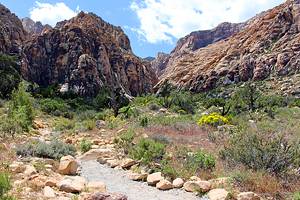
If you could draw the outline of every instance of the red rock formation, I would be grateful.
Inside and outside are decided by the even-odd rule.
[[[21,22],[16,15],[10,12],[6,7],[1,4],[0,5],[0,53],[11,54],[18,54],[20,53],[21,45],[24,40],[26,36],[26,33],[23,28]]]
[[[135,56],[132,52],[129,39],[124,33],[121,28],[109,24],[94,14],[81,12],[75,18],[58,23],[55,28],[45,31],[41,35],[35,36],[25,42],[23,46],[23,57],[21,70],[23,77],[42,86],[48,86],[52,84],[60,84],[64,90],[72,91],[80,95],[85,95],[92,96],[97,94],[101,87],[107,86],[111,89],[116,88],[120,88],[128,94],[133,96],[152,91],[153,86],[157,81],[155,74],[151,69],[150,64]]]
[[[164,73],[162,76],[157,88],[168,82],[178,87],[196,91],[208,90],[220,85],[235,83],[242,81],[253,80],[261,80],[273,76],[278,77],[298,73],[300,69],[299,65],[300,47],[300,4],[299,0],[289,0],[283,4],[261,14],[248,21],[244,28],[239,32],[224,40],[212,44],[206,47],[198,49],[195,51],[186,51],[180,54],[168,64]]]
[[[173,51],[169,54],[162,53],[158,53],[158,54],[155,60],[151,62],[151,64],[157,75],[160,76],[164,73],[166,67],[174,62],[178,59],[183,55],[196,50],[202,48],[219,41],[227,38],[239,32],[245,25],[245,23],[230,23],[226,22],[219,25],[215,28],[211,30],[197,31],[193,32],[186,36],[182,38],[178,41],[176,46]]]

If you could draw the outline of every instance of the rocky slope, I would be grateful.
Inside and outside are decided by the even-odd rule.
[[[262,80],[271,77],[280,77],[299,73],[299,66],[300,42],[299,38],[300,24],[300,0],[290,0],[282,4],[251,19],[240,32],[226,39],[194,51],[188,51],[181,54],[172,62],[167,65],[165,72],[162,76],[157,88],[168,82],[178,87],[188,89],[196,92],[211,89],[219,85],[235,83],[242,81],[253,80]]]
[[[52,28],[51,26],[47,24],[48,25],[44,25],[40,22],[35,22],[31,19],[27,17],[22,19],[22,24],[25,31],[31,35],[36,34],[38,35],[42,33],[43,31],[48,30]]]
[[[24,30],[21,22],[16,15],[15,15],[9,11],[6,7],[1,4],[0,5],[0,53],[13,54],[19,54],[20,50],[20,47],[26,36],[26,32]]]
[[[151,92],[152,88],[156,81],[154,73],[152,73],[150,65],[134,55],[131,49],[129,40],[120,27],[116,27],[107,23],[94,14],[81,12],[75,17],[70,20],[58,23],[56,27],[45,32],[40,35],[35,35],[23,43],[23,55],[21,71],[24,78],[45,87],[54,84],[60,84],[63,91],[71,91],[83,96],[85,95],[92,96],[96,95],[101,88],[105,86],[114,89],[118,88],[122,90],[126,93],[133,96],[147,92]]]
[[[215,28],[211,30],[197,31],[193,32],[186,36],[182,38],[178,41],[176,46],[173,51],[169,54],[162,53],[158,53],[156,59],[151,63],[156,72],[159,77],[164,73],[165,68],[170,65],[186,53],[195,51],[199,49],[227,38],[239,32],[245,25],[245,23],[230,23],[226,22],[219,25]]]

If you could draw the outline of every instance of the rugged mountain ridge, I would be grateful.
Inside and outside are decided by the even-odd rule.
[[[26,32],[31,35],[36,34],[38,35],[42,33],[43,31],[51,29],[52,27],[49,25],[48,24],[44,25],[40,22],[35,22],[31,19],[27,17],[21,20],[22,22],[23,27]]]
[[[21,22],[18,17],[14,14],[10,12],[11,11],[1,4],[0,5],[0,53],[10,54],[15,55],[20,53],[22,43],[26,38],[26,34],[25,30],[24,30]]]
[[[288,1],[255,17],[248,22],[242,30],[228,38],[215,43],[203,48],[193,51],[186,52],[177,57],[172,63],[169,62],[159,83],[156,87],[158,88],[167,82],[179,88],[185,88],[195,92],[211,89],[220,85],[230,84],[250,80],[263,80],[267,78],[280,77],[299,73],[300,35],[300,0],[288,0]],[[299,89],[295,88],[294,93]]]
[[[55,84],[59,84],[61,92],[71,92],[83,96],[95,96],[101,89],[105,87],[111,90],[134,96],[150,92],[157,81],[155,74],[152,70],[150,63],[134,55],[131,49],[130,42],[128,38],[120,27],[113,26],[94,14],[81,12],[74,18],[57,23],[56,27],[52,28],[48,26],[44,26],[40,23],[36,23],[28,18],[21,21],[17,16],[13,14],[4,6],[0,4],[0,52],[7,54],[17,54],[21,61],[21,74],[25,80],[35,83],[43,87]]]
[[[225,39],[237,33],[245,27],[246,23],[232,23],[224,22],[219,25],[215,28],[210,30],[199,31],[195,31],[184,37],[179,39],[175,47],[170,54],[162,53],[158,53],[156,59],[151,63],[156,72],[159,77],[164,73],[165,68],[170,65],[178,59],[183,55],[187,53],[192,52],[209,45]]]

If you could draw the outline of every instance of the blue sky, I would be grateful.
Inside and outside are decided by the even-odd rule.
[[[225,21],[234,22],[241,22],[246,20],[265,10],[269,9],[285,1],[283,0],[57,0],[26,0],[26,5],[23,1],[17,0],[1,0],[1,3],[8,7],[11,11],[17,14],[20,18],[27,17],[46,23],[54,24],[58,21],[72,17],[80,10],[95,13],[111,24],[121,26],[128,36],[129,36],[134,53],[141,57],[154,56],[159,52],[170,52],[174,47],[178,39],[195,30],[200,30],[211,29],[220,23]]]

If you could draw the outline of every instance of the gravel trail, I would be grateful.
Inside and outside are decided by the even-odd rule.
[[[207,200],[206,198],[202,198],[198,197],[191,193],[188,193],[182,190],[174,189],[167,191],[161,191],[153,187],[147,185],[146,183],[133,181],[128,178],[126,171],[114,169],[104,165],[102,165],[96,161],[88,161],[84,162],[81,162],[81,175],[86,178],[90,181],[101,181],[105,183],[109,192],[114,192],[123,194],[127,195],[129,200]]]

